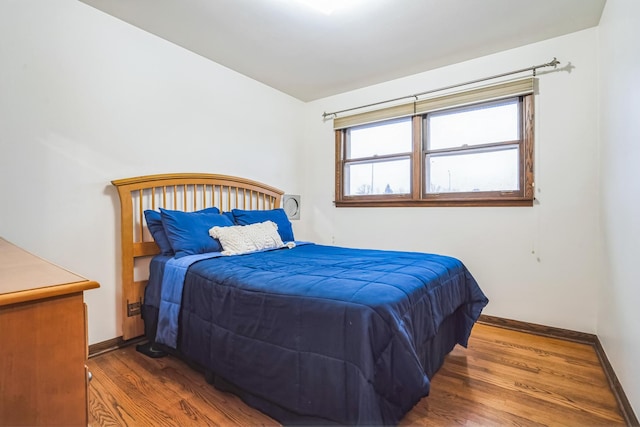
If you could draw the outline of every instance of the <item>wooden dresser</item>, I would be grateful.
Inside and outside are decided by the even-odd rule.
[[[88,280],[35,256],[0,238],[0,426],[32,426],[41,425],[54,426],[88,426],[88,409],[87,370],[85,364],[87,357],[87,318],[83,295],[84,290],[100,287],[97,282]]]

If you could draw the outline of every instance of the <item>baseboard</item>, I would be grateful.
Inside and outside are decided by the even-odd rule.
[[[578,332],[570,330],[552,327],[536,324],[497,317],[485,315],[481,315],[478,322],[507,329],[539,335],[552,338],[556,338],[584,344],[594,345],[597,340],[597,336],[593,334]]]
[[[601,344],[600,340],[596,336],[596,342],[593,344],[595,349],[608,380],[611,388],[622,411],[625,421],[628,426],[640,426],[640,422],[636,416],[612,367]]]
[[[508,319],[485,315],[481,315],[477,323],[523,332],[590,345],[594,348],[610,386],[627,425],[630,426],[640,426],[639,422],[609,361],[597,335],[579,332],[536,324]]]
[[[112,351],[135,344],[139,343],[144,340],[144,337],[135,338],[125,341],[121,336],[109,340],[90,345],[89,346],[89,358],[90,358]]]

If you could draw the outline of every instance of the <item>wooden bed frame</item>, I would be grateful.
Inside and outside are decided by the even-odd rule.
[[[247,179],[232,176],[197,173],[179,173],[150,175],[111,181],[117,188],[121,204],[120,227],[121,232],[122,286],[121,298],[122,302],[122,319],[123,339],[128,340],[144,334],[144,325],[141,315],[141,311],[147,279],[135,280],[136,260],[158,254],[159,250],[147,228],[144,216],[144,210],[161,208],[186,211],[194,211],[210,207],[218,207],[222,213],[233,209],[264,210],[279,208],[283,191],[261,183]]]

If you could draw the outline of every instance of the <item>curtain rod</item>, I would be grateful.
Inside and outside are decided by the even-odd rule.
[[[533,76],[535,76],[537,68],[543,68],[553,66],[555,69],[560,62],[554,56],[553,60],[547,63],[508,72],[465,82],[423,92],[387,100],[359,106],[328,113],[324,112],[322,116],[324,120],[329,116],[337,117],[338,114],[351,111],[375,106],[410,98],[418,99],[418,97],[432,93],[446,90],[480,82],[494,79],[510,75],[517,74],[528,71],[533,71]]]

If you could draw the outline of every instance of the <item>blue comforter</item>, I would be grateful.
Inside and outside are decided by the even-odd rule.
[[[329,423],[366,424],[394,424],[430,390],[425,361],[428,346],[445,320],[455,314],[454,330],[456,342],[465,346],[472,327],[488,301],[472,276],[458,259],[430,254],[340,248],[313,244],[298,247],[238,256],[212,258],[194,263],[186,274],[180,319],[182,332],[178,338],[180,351],[195,362],[211,370],[236,386],[287,411]]]

